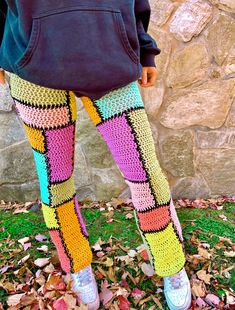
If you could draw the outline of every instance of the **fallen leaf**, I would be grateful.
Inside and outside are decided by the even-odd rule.
[[[36,240],[41,242],[42,241],[48,240],[47,239],[47,237],[45,235],[39,234],[35,236],[35,238]]]
[[[29,241],[29,237],[25,237],[20,239],[17,241],[23,245],[21,246],[25,245],[23,244]]]
[[[18,264],[24,263],[29,259],[30,255],[29,253],[28,255],[24,256],[19,262],[18,260]]]
[[[9,296],[7,300],[7,304],[10,306],[13,306],[11,307],[19,305],[21,298],[26,294],[24,293],[20,293],[22,294],[17,294]]]
[[[48,246],[46,245],[42,245],[41,247],[37,247],[37,250],[45,252],[48,252]]]
[[[68,309],[74,309],[76,305],[76,298],[70,294],[66,293],[65,294],[63,297],[68,307]]]
[[[25,251],[32,246],[31,242],[26,242],[28,243],[24,243],[23,246],[24,251]]]
[[[137,254],[137,252],[135,250],[131,249],[127,254],[131,257],[135,257]]]
[[[129,303],[128,299],[121,295],[118,296],[119,304],[119,306],[118,304],[120,310],[129,310],[130,308],[130,301]]]
[[[227,221],[228,220],[226,216],[223,214],[222,214],[218,216],[222,219],[224,220],[222,221]]]
[[[30,305],[31,306],[33,305],[36,300],[37,302],[35,291],[34,292],[27,294],[26,294],[23,296],[22,297],[20,301],[20,305],[22,306],[26,306]],[[25,288],[23,287],[22,287],[23,290]],[[24,286],[24,284],[22,285]]]
[[[200,280],[194,279],[192,279],[191,287],[192,293],[194,297],[204,297],[206,294],[206,288],[204,282]]]
[[[29,211],[25,208],[21,208],[19,209],[15,209],[13,212],[13,214],[24,213],[29,213]]]
[[[53,265],[54,264],[49,263],[51,264],[45,266],[43,269],[44,272],[48,273],[48,274],[53,272],[55,269]]]
[[[68,310],[67,304],[66,303],[63,297],[61,297],[61,298],[53,302],[53,308],[56,310]]]
[[[143,250],[139,253],[140,255],[145,261],[148,260],[149,260],[149,256],[147,250]]]
[[[39,258],[35,260],[34,263],[36,266],[41,267],[45,266],[46,265],[50,262],[50,260],[49,262],[50,258]]]
[[[48,278],[48,280],[45,285],[45,289],[48,290],[65,290],[66,288],[65,282],[64,281],[62,277],[60,276],[62,275],[54,274],[50,274]]]
[[[92,247],[94,250],[95,251],[101,251],[102,249],[99,243],[100,242],[96,242]]]
[[[100,299],[103,304],[104,305],[110,301],[112,299],[113,295],[112,291],[106,287],[102,288],[102,289],[99,295],[100,297]]]
[[[235,251],[225,251],[224,254],[226,257],[233,257],[231,258],[235,257]]]
[[[206,303],[205,302],[202,298],[198,297],[196,300],[196,304],[201,308],[199,309],[204,309],[202,308],[206,307]]]
[[[153,295],[151,295],[153,300],[158,307],[158,309],[163,309],[162,305],[157,297]]]
[[[198,251],[199,255],[207,259],[211,258],[211,253],[210,253],[205,249],[201,247],[198,247]]]
[[[134,298],[135,299],[139,299],[143,297],[141,296],[143,296],[145,292],[137,288],[134,288],[134,289],[131,294]]]
[[[206,273],[206,270],[198,270],[200,271],[196,271],[198,272],[196,273],[199,279],[204,281],[206,284],[210,284],[210,280],[212,276],[212,275]]]
[[[131,213],[127,213],[125,217],[127,219],[132,219],[133,218],[133,214]]]
[[[96,256],[99,257],[99,258],[104,256],[106,254],[102,251],[98,251],[97,253],[96,251]]]
[[[144,262],[144,263],[141,264],[141,269],[145,275],[149,276],[147,277],[152,277],[154,274],[155,273],[151,264],[148,264]]]
[[[219,305],[220,301],[220,300],[216,295],[212,294],[207,294],[205,298],[205,300],[209,305],[213,307]]]
[[[108,267],[113,266],[113,259],[109,257],[107,257],[105,261],[101,263],[107,266]]]

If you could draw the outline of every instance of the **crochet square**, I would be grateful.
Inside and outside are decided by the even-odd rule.
[[[48,205],[50,200],[49,195],[50,197],[49,188],[48,173],[48,169],[46,159],[46,155],[40,153],[34,150],[33,149],[34,160],[35,158],[36,167],[40,185],[41,201]]]
[[[147,177],[139,153],[138,147],[135,141],[131,126],[127,122],[125,113],[123,115],[115,117],[104,122],[97,126],[97,128],[102,135],[108,146],[115,160],[122,172],[125,178],[130,180],[139,181],[145,181]]]
[[[155,150],[155,146],[153,137],[151,129],[145,109],[139,109],[127,113],[128,119],[135,134],[136,140],[139,147],[140,152],[143,159],[145,168],[148,175],[149,181],[153,191],[153,193],[159,205],[165,204],[169,202],[170,196],[170,190],[169,186],[168,181],[161,168],[158,161]]]
[[[110,118],[121,114],[126,111],[138,108],[143,108],[144,104],[136,81],[134,81],[122,87],[118,88],[111,91],[99,99],[94,101],[95,104],[98,108],[99,113],[104,121]]]
[[[45,132],[47,148],[47,152],[48,160],[50,168],[50,181],[52,182],[63,181],[71,177],[73,171],[74,151],[75,127],[75,123],[66,127],[57,129],[47,130]]]
[[[67,200],[72,198],[76,193],[74,183],[74,179],[73,174],[69,179],[60,183],[51,184],[50,189],[50,194],[51,204],[52,206],[56,206],[62,203]]]
[[[56,212],[55,207],[51,207],[43,203],[42,204],[42,211],[45,222],[46,225],[48,229],[58,229],[59,227],[59,225],[56,216]]]
[[[75,208],[74,199],[73,199],[57,207],[56,210],[57,215],[60,225],[60,229],[62,237],[66,245],[73,264],[73,270],[80,270],[87,266],[92,260],[92,253],[89,244],[88,239],[84,235],[81,229],[81,227],[77,217],[77,214]]]
[[[16,106],[17,109],[19,114],[22,119],[27,125],[35,127],[40,129],[44,129],[55,128],[60,126],[65,125],[69,122],[69,111],[67,106],[61,107],[55,107],[46,109],[30,106],[28,106],[22,103],[15,100]]]
[[[182,245],[179,241],[175,233],[172,223],[169,223],[167,227],[163,230],[158,232],[150,233],[143,233],[150,247],[154,260],[155,269],[156,273],[160,276],[168,276],[173,274],[177,272],[184,266],[185,262],[185,258],[183,250]]]
[[[49,233],[52,240],[56,248],[61,266],[62,269],[66,272],[71,272],[71,264],[70,259],[67,253],[65,244],[60,235],[60,232],[57,230],[49,230]]]
[[[162,207],[158,207],[151,210],[149,210],[145,212],[137,212],[137,215],[139,222],[140,229],[144,232],[155,232],[164,228],[169,224],[171,220],[168,206],[164,206]]]
[[[137,211],[144,211],[153,208],[155,204],[155,200],[153,195],[152,195],[150,186],[148,181],[139,183],[137,182],[132,182],[128,180],[124,180],[129,187],[131,192],[132,203]]]
[[[23,125],[25,129],[26,133],[28,137],[28,139],[32,147],[33,148],[38,151],[42,153],[45,153],[45,139],[43,130],[36,129],[29,126],[23,123]]]
[[[42,106],[47,107],[52,106],[60,106],[66,104],[66,100],[67,91],[63,90],[49,88],[38,85],[23,79],[14,73],[10,73],[11,96],[19,101],[22,101],[36,107]]]

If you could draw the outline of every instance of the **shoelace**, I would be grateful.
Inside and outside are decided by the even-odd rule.
[[[181,287],[182,281],[182,269],[181,271],[173,275],[168,277],[168,279],[172,287],[176,289]]]
[[[87,284],[91,282],[92,280],[92,272],[90,266],[87,267],[76,273],[76,275],[74,275],[74,279],[77,285],[82,286]]]

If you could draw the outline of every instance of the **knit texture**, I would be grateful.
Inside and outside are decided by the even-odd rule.
[[[113,90],[96,101],[86,97],[80,98],[90,118],[106,143],[126,183],[129,187],[139,230],[151,256],[155,271],[160,276],[168,276],[177,272],[185,265],[182,230],[176,213],[167,179],[160,166],[156,155],[154,141],[143,101],[136,80],[123,87]],[[90,264],[92,260],[92,254],[89,244],[89,237],[80,210],[74,186],[74,153],[76,118],[76,103],[75,94],[71,91],[51,89],[39,86],[24,80],[12,73],[10,79],[11,93],[32,147],[39,179],[42,204],[42,210],[46,225],[49,230],[51,238],[56,247],[61,264],[62,269],[67,272],[76,272]]]
[[[133,81],[124,87],[114,90],[97,100],[92,100],[86,97],[80,97],[87,112],[106,143],[125,181],[130,188],[132,201],[134,206],[137,217],[137,223],[141,232],[142,237],[149,248],[155,271],[158,275],[163,276],[171,275],[179,271],[185,265],[185,259],[181,227],[177,216],[171,195],[168,181],[159,164],[156,154],[154,140],[142,98],[139,91],[137,81]]]
[[[52,241],[56,248],[62,269],[66,272],[77,272],[90,264],[92,260],[92,252],[89,243],[89,237],[81,214],[79,205],[75,190],[73,173],[74,169],[74,157],[76,117],[76,104],[75,95],[68,91],[51,89],[39,86],[24,80],[11,72],[10,77],[10,85],[11,95],[14,100],[17,112],[21,120],[31,146],[35,161],[39,182],[43,216]]]

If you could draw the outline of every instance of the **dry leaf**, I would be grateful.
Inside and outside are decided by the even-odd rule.
[[[45,289],[48,290],[65,290],[66,288],[65,282],[64,281],[62,277],[60,276],[62,275],[56,274],[50,274],[48,278],[48,280],[45,285]]]
[[[149,276],[147,277],[152,277],[154,274],[155,273],[151,264],[148,264],[144,262],[144,263],[141,264],[141,269],[145,275]]]
[[[50,258],[39,258],[35,260],[34,263],[36,266],[41,267],[45,266],[46,265],[50,262],[50,260],[49,262]]]
[[[235,257],[235,251],[225,251],[224,254],[226,257],[233,257],[231,258]]]
[[[135,250],[131,249],[127,254],[131,257],[135,257],[137,254],[137,252]]]
[[[133,214],[131,213],[127,213],[125,217],[127,219],[132,219],[133,218]]]
[[[31,242],[26,242],[28,243],[24,243],[23,246],[24,251],[25,251],[32,246]]]
[[[104,305],[110,301],[112,299],[113,295],[112,291],[106,287],[102,288],[102,289],[99,295],[100,297],[100,299],[103,304]]]
[[[47,239],[47,237],[45,235],[39,234],[35,236],[35,238],[36,240],[41,242],[42,241],[48,240]]]
[[[163,309],[162,305],[159,300],[156,296],[151,295],[153,300],[156,304],[158,307],[158,309]]]
[[[95,251],[101,251],[102,249],[99,243],[100,242],[96,242],[92,247],[94,250]]]
[[[23,245],[21,246],[25,245],[23,244],[29,241],[29,237],[25,237],[20,239],[17,241]]]
[[[142,297],[145,293],[145,292],[137,288],[134,288],[134,289],[131,294],[134,298],[134,299],[138,299],[142,298]]]
[[[48,252],[48,246],[46,245],[42,245],[41,247],[37,247],[37,250],[45,252]]]
[[[130,308],[130,301],[129,303],[128,299],[121,295],[118,296],[119,304],[119,306],[118,304],[120,310],[129,310]]]
[[[211,258],[211,254],[205,249],[201,247],[198,247],[198,251],[199,255],[207,259],[210,259]]]
[[[43,271],[49,274],[50,273],[52,273],[55,269],[52,263],[50,263],[50,264],[43,268]]]
[[[216,295],[212,294],[207,294],[205,298],[205,301],[210,305],[213,307],[219,305],[220,301],[220,300]]]
[[[18,264],[24,263],[29,259],[30,255],[29,253],[28,255],[24,256],[19,262],[18,260]]]
[[[199,279],[204,281],[206,284],[210,284],[210,280],[212,277],[212,275],[206,273],[206,270],[200,270],[196,273]]]
[[[68,308],[66,303],[63,297],[60,297],[62,298],[56,300],[56,301],[53,302],[53,308],[56,310],[69,310],[69,308]]]
[[[194,297],[204,297],[206,293],[206,288],[204,282],[196,279],[192,279],[191,290],[192,288],[192,293]]]
[[[22,294],[17,294],[9,296],[7,300],[7,304],[10,306],[15,306],[19,304],[21,299],[25,294],[26,293],[20,293]]]

